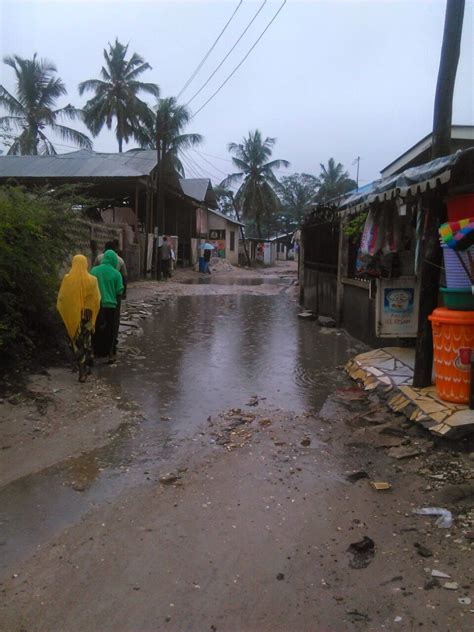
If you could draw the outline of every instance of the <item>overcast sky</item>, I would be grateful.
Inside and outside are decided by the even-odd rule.
[[[433,104],[444,22],[445,0],[374,1],[360,2],[351,0],[309,1],[289,0],[240,69],[192,122],[188,131],[199,132],[206,138],[198,153],[191,152],[187,175],[213,176],[215,182],[231,169],[226,144],[240,141],[249,130],[260,129],[263,135],[277,138],[273,157],[291,161],[289,172],[319,173],[319,164],[334,156],[355,176],[354,159],[360,155],[360,180],[362,184],[377,177],[379,170],[431,131]],[[0,0],[0,45],[2,55],[13,54],[29,57],[35,52],[54,61],[69,93],[61,104],[83,105],[88,98],[78,96],[77,84],[84,79],[99,77],[103,48],[117,37],[151,64],[152,70],[142,75],[143,80],[159,83],[163,97],[178,94],[237,6],[238,0],[163,2],[159,0],[119,2],[115,1],[71,0]],[[473,1],[467,0],[460,63],[456,82],[453,123],[474,124],[473,91]],[[234,43],[263,1],[244,0],[236,15],[199,73],[182,96],[184,103],[194,95]],[[268,0],[250,29],[208,86],[189,105],[195,112],[229,75],[264,29],[281,4],[281,0]],[[114,133],[105,130],[93,142],[97,151],[117,151]],[[13,90],[13,71],[1,64],[0,83]],[[62,145],[59,151],[71,151]]]

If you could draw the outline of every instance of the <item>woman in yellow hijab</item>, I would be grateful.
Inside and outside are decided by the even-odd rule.
[[[86,257],[82,255],[74,255],[70,272],[64,276],[59,292],[57,302],[57,308],[63,320],[67,330],[78,367],[80,382],[85,382],[92,363],[92,347],[91,338],[100,306],[100,294],[97,279],[88,273],[88,263]]]

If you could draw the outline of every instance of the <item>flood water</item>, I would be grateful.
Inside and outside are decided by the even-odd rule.
[[[33,550],[58,530],[72,524],[94,505],[111,499],[127,487],[144,482],[144,472],[160,464],[171,447],[183,437],[196,435],[208,417],[230,408],[244,407],[252,396],[259,396],[261,406],[295,411],[318,410],[334,389],[347,384],[343,370],[335,370],[361,349],[361,345],[340,331],[320,329],[315,322],[297,318],[298,307],[282,289],[280,294],[244,294],[179,296],[175,302],[161,307],[154,317],[143,323],[143,335],[127,341],[132,352],[123,353],[117,367],[101,366],[98,374],[110,381],[122,401],[133,400],[141,406],[145,420],[134,428],[123,428],[106,447],[15,482],[0,490],[0,503],[3,517],[0,534],[3,562],[0,570]],[[69,483],[78,475],[87,480],[87,489],[82,494],[72,490]]]

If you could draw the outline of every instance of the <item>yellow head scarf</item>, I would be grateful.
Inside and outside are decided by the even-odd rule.
[[[92,326],[94,327],[97,316],[100,306],[100,294],[96,278],[88,273],[88,263],[86,257],[82,255],[75,255],[72,262],[72,266],[70,272],[64,276],[59,292],[57,302],[57,308],[65,324],[68,334],[72,340],[77,336],[81,320],[85,310],[90,310],[92,314]]]

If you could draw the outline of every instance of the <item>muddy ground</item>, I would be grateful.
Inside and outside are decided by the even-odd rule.
[[[139,376],[147,369],[142,335],[146,319],[180,317],[170,309],[177,296],[218,296],[212,317],[230,319],[225,297],[254,296],[272,306],[285,302],[288,318],[297,316],[294,267],[290,264],[268,271],[271,283],[254,271],[221,271],[220,284],[209,284],[201,275],[180,272],[171,283],[140,283],[130,290],[123,316],[121,361],[116,369],[99,367],[91,381],[81,386],[68,368],[51,370],[31,379],[29,391],[8,396],[0,406],[1,481],[0,586],[0,629],[10,632],[147,631],[196,632],[322,632],[416,630],[468,631],[474,628],[472,475],[473,457],[469,440],[454,444],[439,442],[403,418],[387,411],[377,395],[364,393],[345,376],[336,353],[326,375],[315,372],[304,388],[319,395],[306,410],[284,395],[275,376],[275,391],[226,392],[225,405],[205,412],[209,396],[202,392],[203,408],[196,399],[192,431],[170,433],[176,411],[171,404],[132,400],[120,387],[121,374],[130,368]],[[313,322],[305,322],[323,346],[312,363],[344,342],[347,353],[359,347],[340,332],[321,329]],[[414,515],[415,507],[446,507],[454,516],[449,528],[436,527],[434,517]],[[377,491],[371,482],[388,482],[390,489]],[[271,363],[267,368],[270,378],[276,369]],[[266,345],[279,344],[269,336]]]

